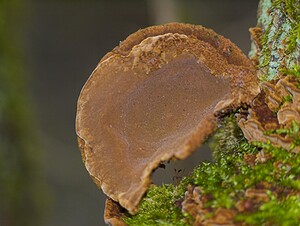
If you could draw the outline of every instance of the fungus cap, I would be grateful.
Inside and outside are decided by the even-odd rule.
[[[116,48],[104,56],[84,86],[79,97],[76,121],[76,129],[83,160],[87,169],[94,181],[103,191],[109,197],[133,214],[137,212],[139,203],[151,182],[150,178],[152,171],[162,162],[173,158],[182,159],[189,155],[214,132],[217,126],[217,117],[245,103],[249,104],[259,91],[255,70],[250,61],[233,43],[209,29],[193,25],[172,23],[166,25],[150,27],[139,31],[131,35]]]

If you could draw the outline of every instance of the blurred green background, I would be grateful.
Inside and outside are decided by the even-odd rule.
[[[249,50],[250,44],[248,28],[256,25],[256,12],[258,0],[113,0],[0,0],[0,226],[61,226],[104,225],[103,212],[105,196],[94,185],[84,167],[78,150],[74,126],[75,125],[76,103],[80,90],[102,56],[116,46],[131,33],[143,27],[175,21],[199,24],[213,29],[236,43],[246,54]],[[182,169],[186,173],[202,159],[210,159],[209,151],[204,147],[187,160],[170,165],[165,170],[159,169],[155,174],[155,183],[172,183],[172,177],[176,174],[173,169]]]

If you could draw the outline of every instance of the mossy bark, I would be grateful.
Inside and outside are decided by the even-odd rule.
[[[44,198],[42,194],[44,190],[44,186],[41,177],[41,171],[39,165],[40,155],[40,151],[37,146],[34,121],[31,113],[31,109],[26,89],[25,69],[22,60],[22,47],[21,42],[22,16],[24,12],[24,6],[21,0],[0,0],[0,225],[4,226],[27,225],[39,225],[39,221],[43,207]]]
[[[148,193],[142,202],[138,214],[134,216],[127,215],[123,220],[129,225],[275,225],[300,225],[300,154],[274,145],[270,142],[254,142],[250,144],[244,137],[236,122],[233,114],[224,119],[213,139],[212,148],[214,152],[214,162],[202,162],[189,177],[183,179],[179,186],[167,185],[161,187],[155,186],[151,187]],[[250,56],[257,65],[257,70],[261,83],[268,82],[272,84],[287,76],[295,76],[291,80],[298,89],[300,88],[300,9],[300,0],[261,0],[258,12],[258,27],[251,30],[253,41]],[[294,120],[287,126],[283,126],[279,129],[271,132],[287,136],[291,141],[291,149],[300,145],[300,121]],[[296,101],[294,95],[289,101]]]
[[[262,29],[262,35],[259,40],[254,40],[250,54],[250,57],[257,59],[259,76],[262,80],[273,80],[278,78],[282,70],[295,68],[299,66],[300,56],[300,6],[299,0],[262,0],[259,5],[258,16],[258,22],[257,26]]]

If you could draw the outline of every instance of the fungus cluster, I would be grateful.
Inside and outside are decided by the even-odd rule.
[[[112,222],[114,218],[118,218],[118,214],[114,212],[118,203],[132,214],[137,213],[139,202],[151,183],[150,175],[159,165],[163,161],[186,158],[214,132],[217,127],[217,121],[219,117],[230,111],[238,109],[241,105],[249,105],[253,99],[259,92],[255,70],[251,62],[233,43],[209,29],[199,26],[174,23],[142,29],[131,35],[117,47],[104,56],[84,86],[79,97],[76,122],[76,130],[84,164],[94,181],[103,191],[110,198],[107,203],[105,217],[107,222]]]
[[[205,208],[205,206],[206,205],[209,199],[206,195],[203,195],[200,187],[196,187],[188,186],[188,189],[185,195],[184,201],[182,203],[182,211],[188,213],[193,219],[194,220],[193,225],[234,225],[234,219],[235,213],[234,211],[230,209],[220,208],[217,209],[213,217],[209,219],[205,219],[205,215],[206,216],[211,213]]]
[[[239,125],[248,141],[257,141],[266,142],[270,141],[273,145],[295,152],[299,152],[299,146],[293,146],[292,144],[293,140],[289,133],[283,132],[271,132],[274,131],[280,131],[280,129],[289,128],[292,126],[293,121],[300,122],[300,91],[295,84],[295,77],[291,76],[283,76],[278,81],[272,84],[271,82],[265,82],[261,84],[262,91],[253,102],[251,107],[249,110],[246,118],[241,117],[239,121]]]

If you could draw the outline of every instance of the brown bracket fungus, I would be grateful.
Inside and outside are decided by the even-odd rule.
[[[109,198],[106,201],[105,206],[104,217],[106,224],[116,226],[126,226],[125,222],[123,220],[124,215],[124,211],[122,207],[116,202]]]
[[[262,93],[255,98],[248,113],[247,117],[241,117],[239,121],[239,125],[248,141],[258,141],[265,142],[270,141],[275,146],[281,147],[294,152],[298,153],[300,150],[299,146],[293,147],[291,138],[286,134],[268,134],[267,131],[285,128],[289,128],[293,121],[300,122],[300,91],[296,86],[292,76],[283,76],[274,84],[267,82],[261,83]],[[291,101],[284,101],[286,97],[290,97]],[[278,112],[275,115],[274,112]]]
[[[131,35],[117,47],[103,57],[83,88],[78,101],[76,128],[83,160],[87,169],[94,181],[103,191],[109,197],[133,214],[137,212],[139,203],[151,182],[150,178],[152,171],[162,162],[173,158],[180,159],[185,158],[189,155],[214,132],[217,126],[217,117],[244,104],[249,104],[259,92],[255,70],[251,62],[233,43],[209,29],[193,25],[173,23],[165,25],[150,27],[139,31]]]

